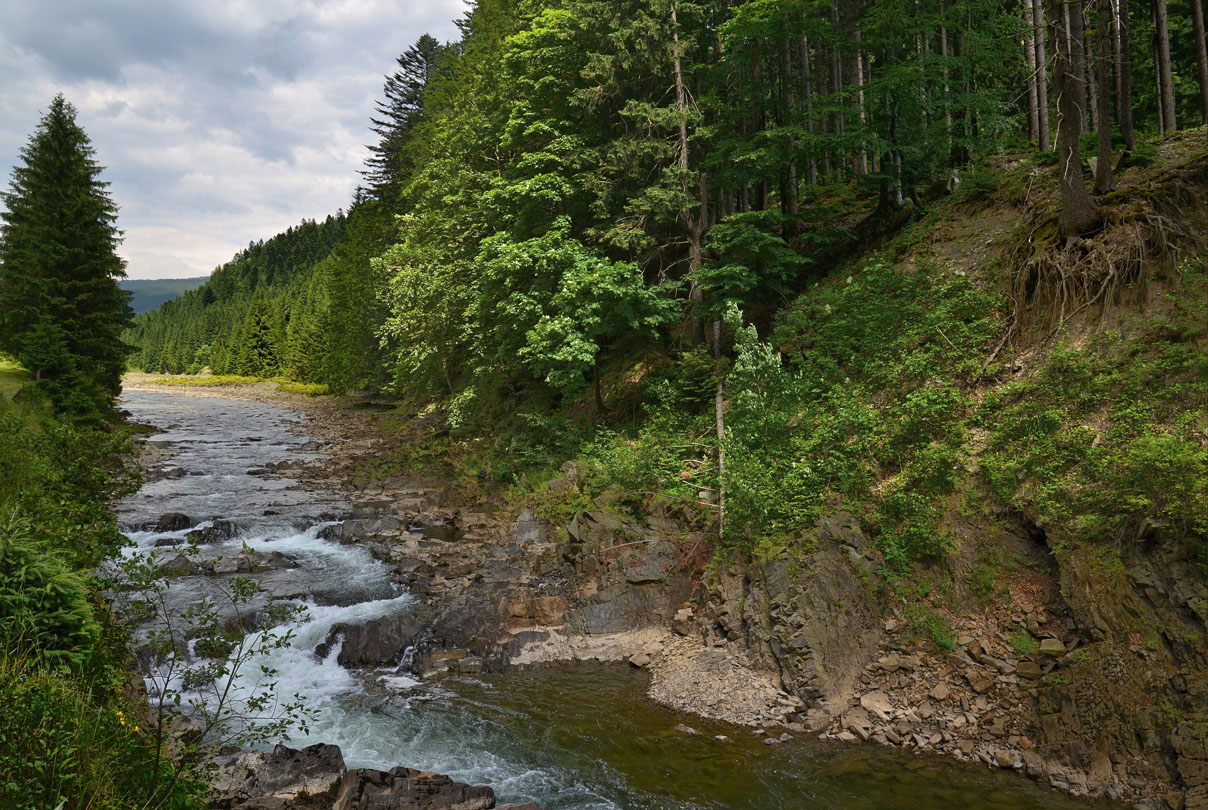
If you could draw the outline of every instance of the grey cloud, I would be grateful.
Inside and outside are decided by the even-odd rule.
[[[121,212],[119,224],[127,233],[125,250],[132,278],[180,275],[182,265],[207,273],[250,241],[268,237],[305,217],[320,218],[348,205],[365,152],[372,105],[396,56],[426,31],[444,40],[456,36],[452,20],[465,12],[462,0],[406,3],[399,0],[207,0],[0,0],[0,151],[0,171],[5,175],[53,94],[61,90],[80,109],[80,121],[91,136]]]

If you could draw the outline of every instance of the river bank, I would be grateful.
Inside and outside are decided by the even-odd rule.
[[[987,768],[1024,771],[1038,782],[1079,795],[1112,796],[1146,807],[1179,806],[1159,782],[1077,769],[1039,753],[1029,731],[1036,720],[1026,663],[1005,647],[1006,627],[983,616],[966,618],[952,652],[912,636],[903,617],[870,588],[849,587],[868,580],[876,555],[851,522],[832,521],[833,540],[800,573],[768,560],[760,567],[724,566],[705,584],[683,560],[693,539],[678,535],[674,514],[653,515],[636,525],[609,513],[606,505],[576,515],[568,527],[550,526],[527,511],[510,515],[497,504],[456,505],[440,479],[356,480],[375,451],[376,412],[325,399],[283,394],[263,384],[257,389],[189,389],[188,396],[272,402],[308,412],[307,431],[325,451],[323,458],[285,461],[268,472],[304,480],[306,487],[337,490],[352,506],[345,520],[322,530],[327,539],[367,550],[387,565],[422,605],[407,623],[374,621],[345,636],[342,663],[365,667],[395,663],[411,649],[414,674],[426,679],[449,674],[470,678],[494,671],[564,660],[625,661],[650,673],[649,694],[664,704],[703,717],[748,726],[766,747],[818,736],[851,744],[880,743],[929,755],[939,753]],[[1016,618],[1055,631],[1062,617],[1045,613],[1043,581],[1024,577],[1020,582],[1019,605],[1029,593],[1032,608]],[[1048,667],[1056,670],[1062,657],[1050,643]],[[554,486],[574,486],[572,470]],[[785,673],[785,660],[804,665]]]

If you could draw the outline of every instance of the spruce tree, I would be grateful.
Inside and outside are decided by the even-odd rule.
[[[118,393],[128,347],[120,337],[131,316],[127,293],[118,287],[117,280],[125,277],[124,262],[115,252],[122,236],[116,226],[117,207],[109,195],[89,139],[75,119],[77,110],[59,94],[20,153],[22,164],[13,169],[8,191],[1,196],[7,208],[0,231],[0,347],[26,366],[59,410],[81,416],[94,415],[107,410]]]
[[[409,167],[404,166],[406,144],[411,132],[422,117],[424,94],[436,70],[438,61],[446,49],[432,36],[424,34],[405,52],[397,58],[398,70],[386,77],[384,88],[384,101],[377,101],[376,117],[372,118],[371,131],[379,136],[379,143],[368,146],[371,152],[364,174],[369,182],[371,195],[379,199],[393,199],[407,175]]]

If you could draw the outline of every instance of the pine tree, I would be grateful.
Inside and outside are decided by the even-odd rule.
[[[238,373],[250,376],[270,377],[276,375],[280,365],[278,347],[275,334],[273,313],[267,298],[262,289],[257,289],[240,331],[238,346]]]
[[[117,280],[125,277],[124,262],[115,252],[122,236],[116,227],[117,206],[110,197],[89,139],[75,119],[77,110],[60,95],[56,96],[21,154],[22,164],[14,168],[8,191],[1,196],[7,208],[0,233],[0,347],[28,368],[60,410],[78,415],[96,414],[107,409],[120,391],[120,380],[130,348],[120,338],[131,316],[127,294],[117,286]]]

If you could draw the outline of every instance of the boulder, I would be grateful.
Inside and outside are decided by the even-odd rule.
[[[364,807],[379,810],[489,810],[495,807],[495,795],[491,788],[484,786],[472,786],[454,781],[448,776],[406,768],[396,767],[387,772],[368,769],[357,769],[347,772],[331,810],[359,810]]]
[[[190,528],[196,524],[190,517],[182,513],[174,512],[170,512],[160,516],[152,528],[152,530],[160,532],[171,532],[182,531]]]
[[[176,576],[195,575],[208,573],[208,569],[184,554],[176,554],[176,555],[158,564],[157,569],[168,576]]]
[[[1041,640],[1038,648],[1040,653],[1055,657],[1063,656],[1066,652],[1066,647],[1059,639],[1053,638],[1046,638]]]
[[[219,574],[249,573],[283,569],[292,567],[296,564],[293,559],[279,551],[253,551],[241,553],[233,557],[220,557],[205,565],[212,573]]]
[[[278,744],[270,755],[258,752],[240,754],[230,760],[219,762],[210,800],[212,810],[230,810],[268,806],[272,803],[295,801],[297,807],[330,807],[346,771],[341,751],[335,745],[317,744],[301,749],[294,749]]]
[[[972,690],[979,695],[989,690],[993,685],[993,681],[984,675],[978,672],[971,672],[967,675],[967,679]]]
[[[892,707],[888,695],[880,691],[874,691],[861,696],[860,701],[860,705],[869,712],[877,716],[882,720],[888,720],[892,711]]]
[[[1031,680],[1039,679],[1043,675],[1043,671],[1039,665],[1031,661],[1021,661],[1018,665],[1016,674],[1020,677]]]
[[[213,520],[210,525],[190,534],[190,538],[195,537],[198,543],[205,544],[221,543],[238,536],[240,532],[238,525],[232,521],[223,519]]]
[[[297,751],[279,744],[272,753],[243,753],[219,759],[209,805],[214,810],[397,810],[537,810],[542,809],[533,803],[508,804],[496,809],[493,789],[483,786],[473,786],[453,781],[449,776],[400,767],[385,771],[366,769],[347,770],[340,750],[337,746],[318,744]]]
[[[323,643],[314,650],[320,658],[325,658],[339,637],[343,636],[343,642],[336,660],[342,666],[354,666],[388,664],[395,663],[413,642],[420,628],[418,622],[408,616],[389,616],[359,624],[338,623],[332,627]]]

